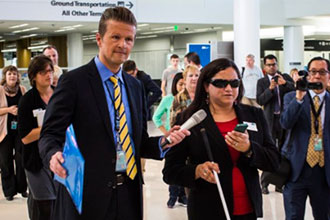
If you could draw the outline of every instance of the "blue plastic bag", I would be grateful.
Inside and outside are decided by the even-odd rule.
[[[63,184],[67,189],[80,215],[82,212],[83,190],[84,174],[84,167],[85,161],[77,145],[77,144],[72,124],[67,128],[66,135],[66,139],[63,151],[64,162],[62,165],[67,171],[67,178],[62,178],[55,174],[55,180]]]

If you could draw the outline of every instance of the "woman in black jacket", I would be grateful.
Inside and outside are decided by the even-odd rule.
[[[32,59],[28,69],[28,75],[32,89],[27,92],[21,99],[19,103],[18,114],[18,129],[19,135],[23,143],[23,162],[27,177],[30,194],[28,200],[28,206],[30,218],[32,220],[45,220],[50,219],[53,206],[56,196],[56,190],[49,167],[44,167],[39,154],[38,145],[42,124],[42,120],[38,120],[38,114],[39,114],[46,109],[48,102],[53,93],[52,83],[54,68],[51,60],[43,54]]]
[[[240,101],[243,95],[243,85],[241,84],[239,71],[234,62],[227,59],[217,59],[204,67],[199,78],[194,101],[178,118],[178,124],[181,124],[199,109],[204,109],[207,114],[207,118],[198,125],[191,129],[191,136],[187,137],[184,141],[171,149],[167,154],[163,171],[165,183],[180,185],[191,188],[188,200],[188,216],[190,220],[207,219],[226,219],[212,170],[219,172],[219,177],[230,214],[233,219],[255,219],[262,216],[262,199],[258,173],[258,169],[272,171],[278,167],[280,156],[272,140],[269,129],[262,110],[258,108],[241,104]],[[201,128],[206,128],[206,133],[209,140],[215,163],[209,161],[203,140],[200,133]],[[238,123],[248,123],[248,129],[243,133],[232,131]],[[189,156],[189,164],[184,163]]]

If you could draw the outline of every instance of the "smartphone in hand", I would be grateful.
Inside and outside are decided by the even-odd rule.
[[[235,128],[234,129],[234,130],[239,132],[244,133],[248,126],[248,125],[243,123],[241,124],[237,124]]]

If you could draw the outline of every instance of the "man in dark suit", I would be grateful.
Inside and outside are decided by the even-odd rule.
[[[310,89],[306,91],[298,90],[287,94],[284,98],[284,109],[281,118],[281,125],[289,131],[283,147],[283,152],[290,161],[292,168],[291,176],[284,189],[284,201],[286,217],[287,220],[296,219],[304,219],[305,207],[307,196],[309,196],[313,212],[314,219],[321,220],[330,220],[330,94],[326,91],[326,87],[329,80],[330,62],[326,59],[319,57],[314,57],[308,64],[309,78],[309,82],[318,82],[322,84],[323,89]]]
[[[149,138],[147,131],[146,108],[144,91],[140,82],[121,70],[121,64],[127,59],[134,44],[136,32],[136,21],[134,15],[124,7],[108,8],[102,14],[96,39],[99,50],[98,55],[87,64],[63,75],[48,105],[39,143],[40,154],[44,162],[53,172],[61,177],[65,178],[67,174],[62,165],[65,159],[62,154],[66,128],[72,123],[75,132],[77,143],[85,161],[83,193],[82,214],[78,214],[69,195],[64,186],[60,185],[54,210],[53,219],[60,220],[88,220],[92,219],[101,220],[143,220],[142,183],[140,157],[161,159],[161,151],[159,145],[165,139],[160,137]],[[190,132],[186,130],[180,132],[177,126],[172,132],[170,136],[172,143],[169,147],[178,143]]]
[[[284,132],[280,125],[280,115],[283,108],[283,98],[286,93],[294,90],[294,83],[291,77],[287,74],[283,74],[279,73],[278,68],[277,58],[273,55],[268,55],[264,57],[264,68],[266,72],[265,76],[257,81],[257,103],[263,107],[267,121],[270,127],[274,141],[279,150],[281,149],[283,142],[284,136]],[[263,194],[269,194],[268,187],[269,183],[266,179],[267,173],[262,173],[261,180],[262,190]],[[282,192],[282,190],[280,187],[276,187],[275,191]]]

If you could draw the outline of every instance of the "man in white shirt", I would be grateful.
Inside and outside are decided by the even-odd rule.
[[[242,99],[242,103],[245,104],[253,106],[260,107],[256,101],[256,91],[257,83],[258,79],[262,78],[263,76],[261,69],[258,66],[254,65],[255,61],[255,56],[251,54],[248,54],[246,58],[246,65],[244,69],[243,67],[242,74],[242,79],[245,91],[244,97]]]

